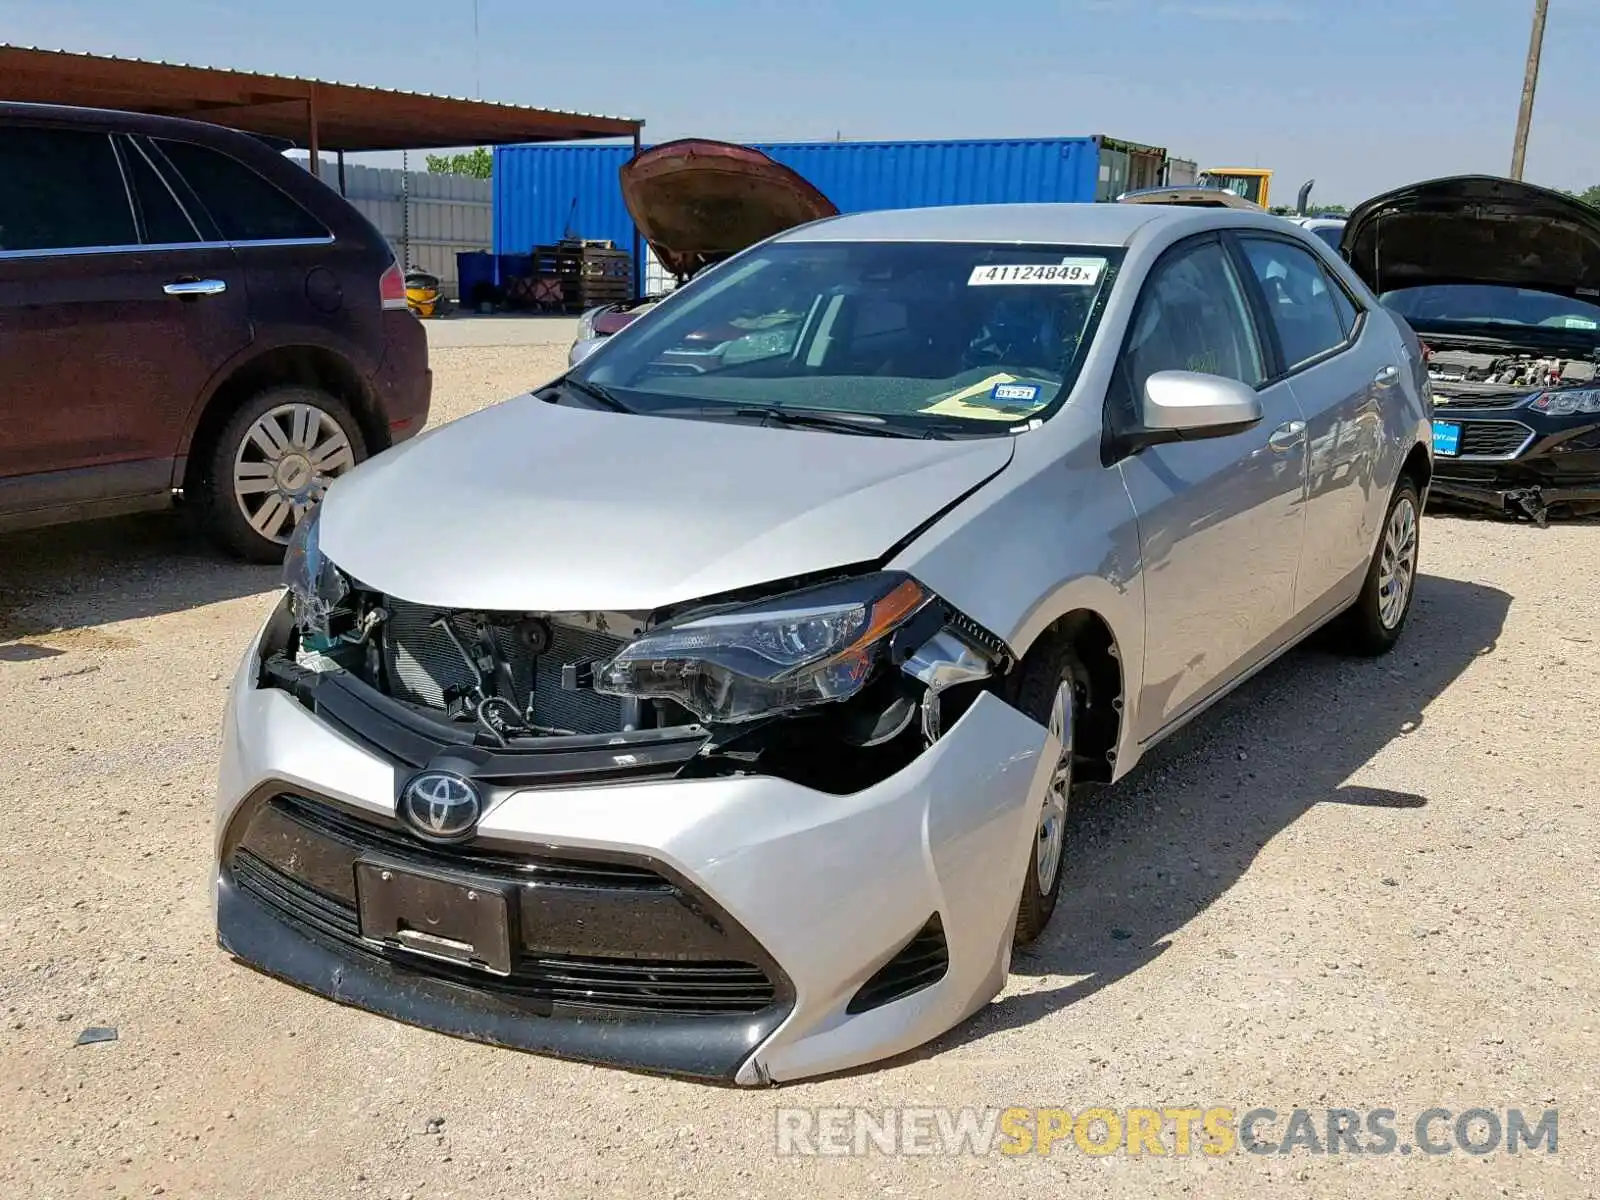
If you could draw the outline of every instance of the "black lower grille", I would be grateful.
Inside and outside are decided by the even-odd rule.
[[[1462,423],[1459,451],[1461,455],[1500,456],[1512,455],[1525,443],[1533,430],[1517,422],[1469,421]]]
[[[571,691],[562,688],[562,669],[565,665],[611,658],[626,643],[623,638],[549,621],[550,641],[545,651],[535,657],[518,635],[514,623],[497,623],[482,615],[446,611],[388,598],[383,603],[389,615],[384,625],[384,665],[391,692],[398,699],[436,709],[445,709],[450,699],[468,690],[476,681],[475,673],[451,638],[450,631],[470,654],[487,638],[510,670],[514,703],[540,728],[574,734],[618,732],[623,726],[621,699],[587,690]],[[446,620],[450,633],[437,621]]]
[[[935,913],[908,944],[865,983],[847,1005],[847,1012],[851,1014],[866,1012],[930,986],[943,978],[948,968],[948,948],[939,916]]]
[[[305,797],[279,794],[256,802],[227,860],[235,885],[302,932],[345,955],[538,1005],[636,1015],[725,1016],[766,1012],[779,1000],[778,975],[754,960],[765,960],[747,934],[719,916],[704,899],[643,864],[527,855],[477,844],[448,849],[419,845],[397,826],[386,826]],[[362,938],[354,877],[356,860],[370,854],[403,867],[480,879],[505,889],[513,902],[512,974],[500,976],[417,955]]]

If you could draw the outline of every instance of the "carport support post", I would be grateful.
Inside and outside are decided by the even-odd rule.
[[[635,296],[642,296],[644,292],[644,264],[642,254],[642,240],[639,228],[635,224],[633,229],[632,250],[634,272]],[[640,154],[642,144],[640,126],[635,126],[633,134],[633,154],[635,158]]]
[[[310,170],[314,177],[320,177],[319,144],[315,84],[309,87],[307,97],[307,114],[309,130],[309,156]]]
[[[336,150],[338,189],[341,196],[346,195],[345,160],[345,153],[343,149]]]

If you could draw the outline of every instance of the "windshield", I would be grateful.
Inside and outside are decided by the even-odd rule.
[[[1541,291],[1494,285],[1463,284],[1459,285],[1434,285],[1385,292],[1379,299],[1385,306],[1414,324],[1429,325],[1450,324],[1512,326],[1555,330],[1600,331],[1600,305]]]
[[[1336,251],[1339,249],[1344,229],[1344,225],[1325,225],[1323,226],[1313,226],[1309,231],[1315,236],[1319,238]]]
[[[611,339],[569,376],[640,412],[697,410],[696,415],[718,416],[718,407],[839,413],[911,433],[934,430],[994,434],[1049,414],[1070,390],[1091,339],[1121,252],[1100,248],[909,242],[775,243],[752,251],[702,275]]]

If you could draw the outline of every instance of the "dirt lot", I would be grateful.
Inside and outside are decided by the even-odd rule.
[[[460,1042],[338,1007],[230,963],[213,943],[208,891],[216,729],[236,656],[268,605],[275,573],[217,561],[172,519],[135,520],[0,539],[0,1130],[0,1197],[359,1197],[1068,1195],[1594,1196],[1600,1027],[1600,792],[1594,750],[1600,526],[1537,529],[1430,517],[1417,610],[1400,651],[1382,662],[1350,663],[1307,650],[1290,656],[1088,808],[1053,928],[994,1005],[929,1049],[874,1071],[771,1091],[740,1092],[563,1063]],[[778,1105],[1107,1106],[1394,1107],[1401,1127],[1425,1108],[1559,1109],[1559,1152],[1514,1155],[1088,1157],[1065,1143],[1051,1156],[789,1158],[774,1153]],[[558,340],[495,349],[444,344],[435,353],[440,420],[548,378],[563,354]],[[88,1026],[116,1026],[116,1042],[75,1046]]]

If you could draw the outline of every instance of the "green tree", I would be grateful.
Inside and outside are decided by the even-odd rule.
[[[431,173],[460,175],[480,179],[490,179],[492,174],[492,153],[487,147],[478,147],[468,152],[451,155],[426,155],[427,170]]]
[[[1600,208],[1600,185],[1592,186],[1581,192],[1568,192],[1580,201],[1596,208]]]

